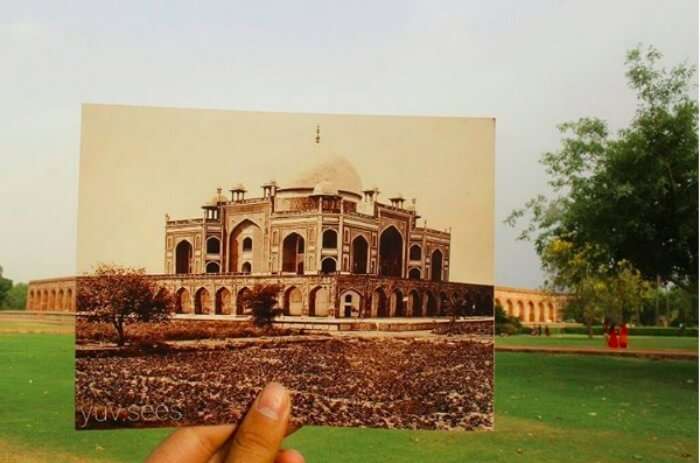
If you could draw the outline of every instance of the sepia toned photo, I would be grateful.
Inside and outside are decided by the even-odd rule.
[[[82,273],[75,282],[76,330],[75,424],[77,429],[236,423],[265,384],[276,380],[292,392],[292,416],[296,424],[454,430],[490,429],[493,424],[493,140],[495,125],[493,119],[392,117],[260,113],[84,105],[83,113],[79,211],[78,266]]]

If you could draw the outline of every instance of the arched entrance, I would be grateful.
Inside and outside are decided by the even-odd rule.
[[[244,315],[250,311],[246,305],[246,299],[250,296],[251,292],[249,288],[245,287],[238,291],[236,299],[236,315]]]
[[[394,226],[390,226],[381,233],[379,251],[379,274],[385,276],[401,277],[403,265],[403,239],[400,233]]]
[[[188,290],[184,288],[180,288],[176,293],[175,304],[176,302],[176,313],[191,313],[191,301],[190,294]]]
[[[367,273],[368,248],[368,244],[365,238],[361,236],[357,236],[353,241],[352,246],[352,273],[359,274],[363,274]]]
[[[341,294],[340,299],[340,311],[339,316],[344,318],[359,317],[360,315],[360,309],[362,301],[362,298],[359,293],[353,290],[347,290]]]
[[[284,314],[291,316],[302,316],[303,298],[302,293],[300,289],[296,287],[292,287],[286,290],[284,298]]]
[[[191,264],[192,256],[192,245],[187,241],[183,239],[176,247],[176,267],[175,272],[178,274],[187,274],[192,273],[192,268]]]
[[[409,303],[411,311],[411,315],[414,317],[422,317],[422,309],[420,296],[417,290],[412,290],[409,296]]]
[[[309,294],[309,315],[314,316],[323,317],[328,316],[329,310],[329,290],[325,287],[315,287]]]
[[[425,296],[426,298],[426,311],[428,316],[435,316],[437,313],[437,302],[435,297],[432,293],[428,291]]]
[[[57,296],[56,309],[60,311],[64,310],[64,294],[63,289],[59,289]]]
[[[410,260],[413,261],[420,261],[422,258],[422,248],[418,245],[412,245],[410,249]]]
[[[219,268],[220,270],[219,264],[216,262],[209,262],[206,266],[206,273],[219,273]]]
[[[421,274],[420,269],[416,268],[412,268],[409,272],[408,277],[412,280],[420,280],[421,278]]]
[[[337,231],[330,229],[323,231],[322,244],[323,249],[337,249]]]
[[[371,312],[373,317],[389,317],[389,311],[386,294],[382,288],[377,288],[372,295],[372,302]]]
[[[214,255],[218,255],[220,252],[220,242],[219,238],[215,237],[211,237],[207,239],[206,246],[206,250],[207,254]]]
[[[304,238],[297,233],[292,233],[283,240],[283,254],[282,271],[291,273],[304,274]]]
[[[453,309],[451,306],[451,302],[448,297],[446,293],[440,291],[439,296],[439,314],[441,315],[445,315],[449,313],[449,311]]]
[[[195,294],[195,314],[209,314],[210,296],[208,291],[204,288],[199,288]]]
[[[248,262],[251,267],[250,273],[255,267],[260,258],[262,239],[262,232],[259,226],[250,220],[246,219],[237,225],[232,231],[229,238],[229,251],[228,249],[229,260],[228,264],[229,272],[236,273],[241,273],[244,262]]]
[[[337,264],[336,266],[336,261],[335,259],[331,257],[327,257],[322,260],[321,265],[321,273],[327,274],[334,273],[336,272]]]
[[[436,250],[432,253],[431,262],[431,281],[442,281],[443,263],[443,256],[441,250]]]
[[[216,293],[215,300],[215,313],[220,315],[223,314],[230,314],[231,295],[230,291],[226,288],[221,287]]]
[[[398,288],[391,294],[390,305],[390,316],[403,317],[405,316],[405,306],[403,298],[403,294]]]

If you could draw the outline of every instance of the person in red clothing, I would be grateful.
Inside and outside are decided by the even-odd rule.
[[[620,332],[619,347],[625,349],[627,348],[628,344],[628,331],[627,324],[625,323],[621,326]]]
[[[619,347],[617,334],[615,329],[615,325],[611,324],[609,333],[608,342],[608,347],[611,348],[617,348]]]

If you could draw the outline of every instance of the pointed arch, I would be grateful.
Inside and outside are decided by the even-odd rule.
[[[262,245],[262,230],[260,226],[250,219],[244,219],[235,226],[229,235],[228,262],[228,266],[229,272],[236,273],[241,273],[243,263],[247,262],[251,263],[251,272],[259,272],[258,266],[262,266],[262,258],[263,254]]]
[[[340,298],[340,310],[339,317],[344,318],[358,317],[360,316],[363,299],[359,292],[353,289],[348,289],[341,293]]]
[[[245,305],[244,299],[250,295],[251,291],[248,287],[243,287],[237,292],[236,299],[236,315],[244,315],[250,312],[250,309],[247,307]]]
[[[352,246],[352,273],[359,274],[366,274],[368,271],[368,250],[369,246],[367,240],[363,236],[359,235],[353,239]]]
[[[206,273],[219,273],[220,269],[218,262],[208,262],[206,266]]]
[[[337,233],[334,229],[328,229],[323,232],[322,239],[322,245],[323,249],[336,249],[338,240]]]
[[[406,316],[404,297],[403,292],[397,288],[392,292],[390,300],[390,316],[402,317]]]
[[[410,247],[410,254],[409,259],[412,261],[420,261],[422,258],[422,248],[419,244],[415,244]]]
[[[413,268],[409,271],[408,278],[414,280],[420,280],[421,278],[421,272],[419,268]]]
[[[426,312],[427,316],[433,316],[437,315],[438,306],[437,304],[437,300],[431,291],[426,291],[425,295],[426,307]]]
[[[390,225],[380,234],[379,251],[379,275],[386,276],[401,277],[403,274],[403,236],[395,226]]]
[[[301,316],[303,307],[303,295],[300,289],[295,286],[293,286],[285,290],[284,297],[284,314],[290,316]]]
[[[220,244],[220,239],[217,237],[213,236],[208,238],[207,237],[206,246],[206,250],[207,254],[218,255],[220,252],[221,247]]]
[[[322,260],[321,265],[321,273],[326,274],[335,273],[337,269],[337,264],[335,258],[331,257],[327,257]]]
[[[442,252],[437,248],[431,255],[431,280],[437,282],[442,281],[443,277],[443,256]]]
[[[319,286],[310,291],[309,296],[309,315],[314,316],[323,317],[328,316],[330,301],[329,292],[327,287]]]
[[[191,300],[189,291],[185,288],[181,288],[177,290],[176,295],[175,301],[176,307],[176,313],[191,313]]]
[[[422,301],[420,295],[418,291],[414,289],[410,292],[409,297],[409,306],[411,311],[410,314],[413,317],[422,317]]]
[[[282,271],[285,272],[300,274],[300,275],[304,274],[304,266],[305,244],[304,238],[298,233],[292,232],[284,238],[282,248]]]
[[[222,287],[217,290],[215,297],[215,314],[219,315],[230,314],[231,312],[231,293],[226,287]]]
[[[176,256],[176,265],[175,274],[189,274],[193,272],[192,265],[192,247],[191,243],[187,240],[182,240],[177,244],[175,252]]]
[[[372,294],[371,307],[371,317],[380,317],[384,318],[389,316],[389,310],[387,298],[386,294],[383,288],[379,287],[374,290]]]
[[[195,293],[195,307],[194,314],[208,314],[210,311],[210,297],[209,293],[207,289],[201,286]]]

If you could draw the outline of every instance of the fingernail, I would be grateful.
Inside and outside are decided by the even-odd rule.
[[[284,408],[286,404],[287,390],[282,385],[273,382],[267,385],[263,390],[261,394],[256,407],[257,411],[271,419],[278,420],[284,411]]]

